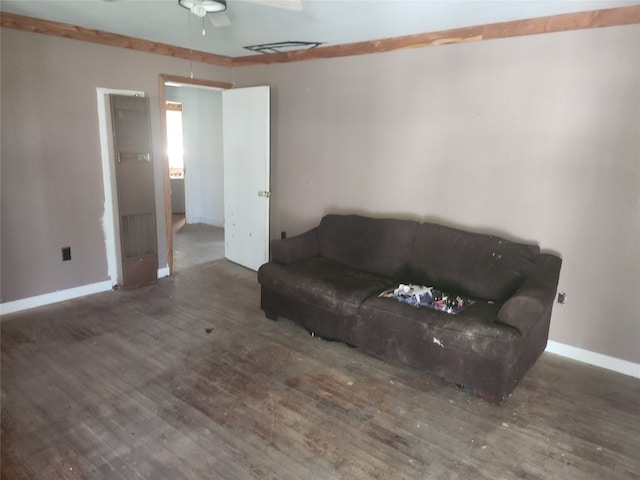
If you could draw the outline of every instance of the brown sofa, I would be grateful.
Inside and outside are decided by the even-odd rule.
[[[494,236],[468,232],[436,224],[394,219],[377,219],[354,215],[326,215],[316,228],[298,236],[271,242],[272,261],[259,268],[258,280],[261,285],[261,306],[267,317],[274,320],[281,316],[296,322],[320,337],[342,341],[372,355],[393,360],[425,371],[474,391],[485,399],[497,403],[506,397],[545,349],[562,259],[554,255],[541,253],[538,246],[516,243]],[[400,283],[427,285],[471,298],[476,302],[454,315],[429,308],[419,308],[378,295]]]

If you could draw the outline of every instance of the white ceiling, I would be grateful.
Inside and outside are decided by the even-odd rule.
[[[202,36],[203,21],[178,5],[177,0],[0,0],[0,7],[2,11],[85,27],[217,54],[235,57],[254,54],[244,46],[290,41],[320,42],[324,45],[334,45],[463,27],[567,13],[635,5],[640,1],[594,0],[399,0],[302,0],[303,11],[294,11],[261,4],[255,1],[241,0],[229,0],[226,13],[232,24],[226,27],[214,27],[208,18],[203,19],[207,35]]]

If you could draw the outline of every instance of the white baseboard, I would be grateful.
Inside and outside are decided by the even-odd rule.
[[[640,378],[640,364],[593,352],[572,346],[549,340],[545,351],[554,354],[606,369],[637,378]]]
[[[99,293],[111,290],[113,286],[111,280],[104,281],[64,290],[49,293],[3,303],[0,304],[0,315],[4,315],[64,301],[92,294]],[[168,265],[157,270],[157,278],[163,278],[170,275],[170,270]]]
[[[112,290],[112,282],[108,280],[91,284],[59,291],[49,293],[7,302],[0,304],[0,315],[4,315],[38,307],[80,297],[101,292]]]

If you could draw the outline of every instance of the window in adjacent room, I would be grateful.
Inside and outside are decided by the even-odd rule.
[[[177,102],[166,102],[166,109],[167,131],[167,151],[169,163],[170,178],[184,178],[184,160],[183,141],[182,118],[182,104]]]

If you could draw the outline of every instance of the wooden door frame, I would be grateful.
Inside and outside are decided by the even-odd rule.
[[[170,275],[174,273],[173,239],[172,218],[171,190],[169,172],[169,161],[167,152],[166,95],[166,91],[165,87],[167,82],[174,82],[180,84],[217,88],[223,90],[233,88],[233,84],[231,83],[207,80],[166,74],[159,74],[159,85],[160,118],[161,130],[164,189],[165,214],[167,247],[167,262]]]

